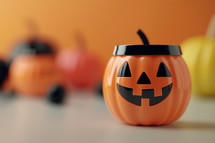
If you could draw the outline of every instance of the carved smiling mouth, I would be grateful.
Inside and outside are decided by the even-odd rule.
[[[154,94],[154,90],[152,89],[142,89],[142,96],[134,95],[133,94],[133,90],[132,88],[128,88],[121,85],[117,83],[117,88],[120,94],[123,98],[129,102],[134,104],[138,106],[141,106],[141,99],[144,98],[149,98],[149,105],[152,106],[161,102],[169,95],[172,88],[172,83],[162,88],[162,96],[159,96],[155,97]]]

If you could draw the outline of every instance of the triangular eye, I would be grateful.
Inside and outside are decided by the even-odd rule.
[[[164,63],[160,63],[159,68],[157,73],[157,77],[171,77],[171,75],[168,69]]]
[[[128,62],[125,62],[120,69],[117,76],[120,77],[131,77],[131,74]]]

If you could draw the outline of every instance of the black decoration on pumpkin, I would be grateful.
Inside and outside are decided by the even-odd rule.
[[[8,62],[7,61],[8,67],[9,67],[13,60],[17,57],[21,55],[28,55],[45,54],[53,54],[55,53],[52,46],[48,43],[42,42],[38,40],[29,40],[31,41],[27,41],[22,43],[18,45],[17,46],[12,53],[10,58]]]
[[[58,85],[54,85],[56,86],[52,86],[49,91],[48,94],[48,100],[53,103],[58,104],[60,104],[64,102],[66,95],[65,96],[65,91],[63,87]]]
[[[5,62],[0,60],[0,85],[1,87],[8,75],[8,68]]]
[[[157,73],[157,77],[171,77],[171,75],[168,69],[164,63],[160,63],[159,68]]]
[[[131,77],[131,73],[130,68],[128,62],[125,62],[121,67],[119,71],[117,76],[120,77]]]

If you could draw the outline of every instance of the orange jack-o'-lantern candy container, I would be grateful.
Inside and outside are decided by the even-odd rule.
[[[126,123],[134,125],[162,125],[170,123],[178,119],[185,111],[189,102],[191,94],[191,81],[189,71],[186,64],[181,56],[181,51],[179,46],[175,45],[150,45],[146,37],[143,32],[139,30],[138,33],[145,45],[122,45],[116,46],[112,57],[107,65],[104,76],[103,85],[103,91],[105,100],[108,107],[112,114],[118,119]]]
[[[55,85],[60,84],[60,74],[59,70],[55,61],[55,53],[52,47],[54,47],[48,42],[43,40],[37,39],[31,39],[20,43],[16,47],[12,54],[12,56],[9,62],[9,79],[14,91],[23,94],[21,95],[41,96],[45,96],[46,94],[49,90],[51,86]]]

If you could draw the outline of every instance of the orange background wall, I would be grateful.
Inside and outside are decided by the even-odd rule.
[[[119,44],[140,44],[141,42],[136,33],[137,29],[139,28],[143,29],[149,38],[152,44],[178,44],[187,38],[192,36],[205,34],[207,26],[212,15],[215,11],[215,0],[134,0],[5,0],[0,2],[0,56],[5,57],[9,54],[9,49],[14,42],[21,38],[26,36],[29,32],[26,26],[26,20],[31,19],[37,23],[40,34],[50,37],[57,42],[60,48],[70,47],[74,45],[74,41],[72,37],[72,32],[77,31],[81,31],[86,38],[89,49],[97,53],[105,63],[112,54],[114,45]]]

